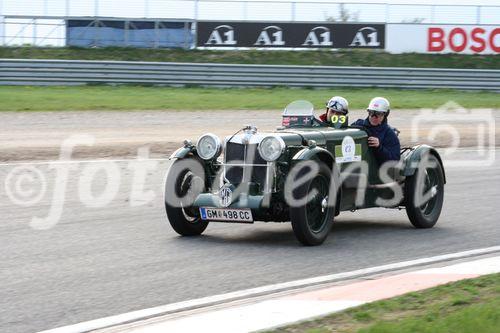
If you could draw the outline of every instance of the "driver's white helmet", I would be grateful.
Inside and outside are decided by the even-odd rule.
[[[374,97],[370,102],[367,109],[369,111],[373,111],[386,113],[388,114],[390,110],[390,104],[388,100],[386,98],[382,97]]]
[[[348,113],[348,101],[344,98],[340,96],[334,96],[326,103],[326,107],[334,110],[341,113],[346,114]]]

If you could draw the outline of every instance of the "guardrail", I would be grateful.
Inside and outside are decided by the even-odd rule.
[[[64,85],[109,84],[187,86],[250,87],[266,86],[311,87],[323,88],[334,87],[371,87],[416,89],[431,88],[445,88],[469,90],[483,90],[500,91],[500,70],[412,68],[354,67],[263,65],[214,64],[106,61],[40,60],[0,59],[0,85]]]

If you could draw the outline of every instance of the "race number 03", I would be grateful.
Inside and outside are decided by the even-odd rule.
[[[331,120],[332,123],[339,123],[344,124],[346,121],[346,116],[344,115],[332,115]]]

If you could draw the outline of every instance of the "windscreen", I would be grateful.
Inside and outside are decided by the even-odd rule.
[[[311,126],[313,121],[314,116],[313,111],[314,111],[314,107],[312,103],[308,101],[304,100],[298,100],[294,101],[287,105],[283,112],[282,119],[282,126],[286,127],[301,126]]]

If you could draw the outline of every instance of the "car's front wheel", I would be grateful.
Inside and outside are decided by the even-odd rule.
[[[195,198],[204,190],[205,184],[205,178],[202,164],[195,158],[180,160],[176,160],[172,165],[167,176],[165,187],[165,203],[166,213],[170,224],[177,233],[183,236],[192,236],[199,235],[208,227],[208,221],[202,220],[197,209],[193,205]]]
[[[300,204],[290,206],[290,217],[293,230],[296,237],[303,245],[310,246],[319,245],[323,243],[327,237],[331,229],[335,213],[335,207],[329,205],[329,194],[331,178],[331,170],[322,162],[314,162],[318,167],[313,169],[307,163],[302,166],[296,165],[299,167],[298,176],[296,180],[300,181],[300,178],[307,174],[307,181],[295,188],[292,194],[294,199],[303,202]]]

